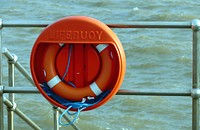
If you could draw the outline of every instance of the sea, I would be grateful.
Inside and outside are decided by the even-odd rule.
[[[126,73],[123,83],[120,88],[133,91],[158,92],[190,92],[192,85],[192,29],[168,29],[136,28],[112,28],[122,43],[126,56]],[[41,23],[46,21],[51,23],[63,17],[80,15],[92,17],[101,21],[107,24],[132,24],[132,22],[150,21],[157,22],[189,22],[195,19],[199,19],[200,5],[199,0],[0,0],[0,18],[5,22],[18,22],[27,23],[34,22]],[[81,112],[75,124],[80,130],[192,130],[192,99],[189,95],[184,97],[178,96],[163,96],[115,95],[111,100],[104,105],[91,111]],[[30,57],[32,48],[36,39],[44,28],[35,27],[23,28],[16,27],[6,28],[2,28],[2,47],[7,48],[10,52],[18,57],[18,61],[30,74]],[[52,107],[42,95],[36,94],[15,94],[15,101],[18,108],[38,125],[42,130],[53,130],[53,111]],[[23,75],[15,68],[15,87],[33,87]],[[31,130],[32,128],[28,125],[14,113],[14,130]],[[3,85],[8,87],[8,66],[6,57],[3,55]],[[4,118],[5,130],[7,129],[7,109],[4,104]],[[60,126],[60,130],[73,130],[72,126]],[[68,117],[73,120],[73,115]],[[9,95],[3,94],[7,97]]]

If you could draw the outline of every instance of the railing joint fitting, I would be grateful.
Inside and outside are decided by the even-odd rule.
[[[3,49],[2,47],[2,53],[7,57],[8,61],[8,63],[15,64],[17,62],[18,58],[15,54],[11,54],[8,50],[8,49],[4,47]]]
[[[53,110],[59,109],[58,108],[58,107],[54,105],[53,104],[53,108],[52,106]]]
[[[195,88],[191,89],[191,97],[196,99],[200,98],[200,88]]]
[[[15,111],[15,110],[17,106],[18,105],[14,102],[12,102],[12,106],[10,107],[8,107],[6,108],[10,111]]]
[[[191,22],[191,27],[193,31],[199,31],[200,29],[200,20],[198,19],[193,19]]]
[[[12,56],[13,58],[8,60],[8,63],[13,64],[15,64],[17,62],[18,58],[15,54],[12,54]]]

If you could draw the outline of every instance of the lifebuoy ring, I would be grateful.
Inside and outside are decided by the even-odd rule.
[[[30,63],[31,73],[36,86],[43,96],[50,102],[55,105],[64,109],[68,108],[69,106],[65,105],[52,97],[46,92],[41,84],[46,83],[57,97],[57,95],[67,100],[74,102],[80,102],[82,98],[89,97],[95,97],[94,101],[95,100],[99,100],[83,110],[90,110],[98,107],[104,104],[112,98],[116,94],[122,83],[124,78],[126,66],[126,62],[125,55],[123,48],[120,41],[113,31],[107,26],[103,23],[95,19],[83,16],[72,16],[63,18],[51,24],[44,29],[38,37],[32,49]],[[83,86],[74,88],[59,78],[63,76],[61,76],[60,71],[64,69],[58,69],[58,63],[64,64],[63,53],[63,48],[58,44],[62,43],[65,45],[73,44],[75,46],[87,46],[89,49],[92,45],[92,56],[98,63],[96,69],[92,68],[93,72],[87,75],[96,75],[89,77],[90,81],[84,79],[87,83],[82,84],[82,79],[80,83]],[[102,97],[104,98],[98,98],[105,93],[107,94]],[[75,64],[70,65],[77,69]],[[88,60],[86,55],[83,60]],[[69,77],[72,72],[70,71]],[[87,65],[91,67],[91,64]],[[88,68],[85,70],[84,71],[88,70]],[[74,51],[76,52],[80,50]]]
[[[112,69],[112,52],[111,52],[107,49],[106,48],[110,45],[106,44],[100,44],[96,46],[96,48],[100,54],[102,64],[100,73],[98,76],[98,77],[95,82],[94,82],[88,86],[83,87],[79,88],[75,88],[63,82],[62,82],[57,73],[55,67],[55,61],[57,54],[61,47],[59,44],[53,44],[46,47],[46,51],[44,55],[43,61],[44,79],[47,83],[54,93],[65,99],[73,101],[81,101],[83,98],[88,97],[95,97],[101,94],[105,90],[108,85],[110,79],[112,75],[111,71]]]

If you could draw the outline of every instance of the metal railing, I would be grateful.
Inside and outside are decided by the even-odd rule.
[[[14,87],[14,69],[15,67],[34,85],[31,77],[23,67],[17,60],[16,56],[11,54],[6,48],[2,49],[2,32],[1,34],[3,28],[12,27],[46,27],[48,24],[48,22],[43,22],[39,24],[38,23],[16,22],[3,22],[0,19],[0,130],[4,130],[4,119],[3,104],[7,105],[8,111],[8,129],[13,130],[13,111],[26,122],[34,129],[41,129],[32,121],[16,107],[14,100],[14,93],[39,93],[36,87],[27,86],[21,87]],[[193,33],[192,48],[193,48],[192,53],[192,85],[190,91],[186,90],[169,92],[168,91],[164,92],[146,91],[119,90],[117,95],[135,95],[158,96],[190,96],[192,99],[192,130],[199,130],[199,106],[200,90],[199,86],[200,76],[200,69],[199,71],[200,63],[200,32],[199,34],[200,26],[200,20],[195,19],[190,22],[134,22],[130,25],[118,24],[107,24],[111,28],[172,28],[187,29],[191,29]],[[4,86],[2,82],[2,53],[8,58],[9,70],[9,86]],[[59,112],[63,112],[58,108],[53,105],[54,115],[54,130],[59,130],[58,120],[58,116]],[[4,93],[9,93],[8,100],[4,95]],[[79,129],[76,125],[71,126],[75,129]],[[70,120],[67,117],[64,118],[68,121]]]

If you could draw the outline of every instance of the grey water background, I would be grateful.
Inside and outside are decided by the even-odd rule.
[[[127,66],[126,75],[123,83],[121,89],[137,90],[144,91],[160,91],[164,92],[183,91],[190,91],[191,87],[192,65],[192,33],[191,29],[145,29],[134,28],[130,29],[113,29],[121,41],[125,50],[127,61]],[[80,0],[32,0],[0,0],[0,18],[4,21],[24,21],[26,22],[35,21],[39,22],[44,21],[55,21],[60,18],[73,15],[83,15],[92,17],[108,24],[114,23],[119,24],[130,24],[134,21],[190,21],[193,19],[200,18],[199,14],[200,10],[200,4],[198,0],[124,0],[86,0],[88,1]],[[102,130],[191,130],[192,122],[191,97],[170,97],[148,96],[114,96],[113,99],[101,107],[91,111],[81,113],[78,120],[75,124],[83,130],[89,129]],[[31,49],[35,40],[43,28],[3,28],[3,32],[2,46],[8,48],[10,52],[17,55],[20,63],[30,72],[29,64]],[[44,130],[49,130],[53,129],[53,117],[52,108],[46,100],[40,94],[15,94],[17,106]],[[15,74],[15,86],[29,86],[31,85],[16,69]],[[27,130],[31,129],[25,122],[15,115],[15,130]],[[3,81],[4,85],[8,85],[7,59],[3,56]],[[68,127],[62,127],[61,130],[72,129],[70,126]],[[6,110],[5,106],[5,125],[7,121]]]

